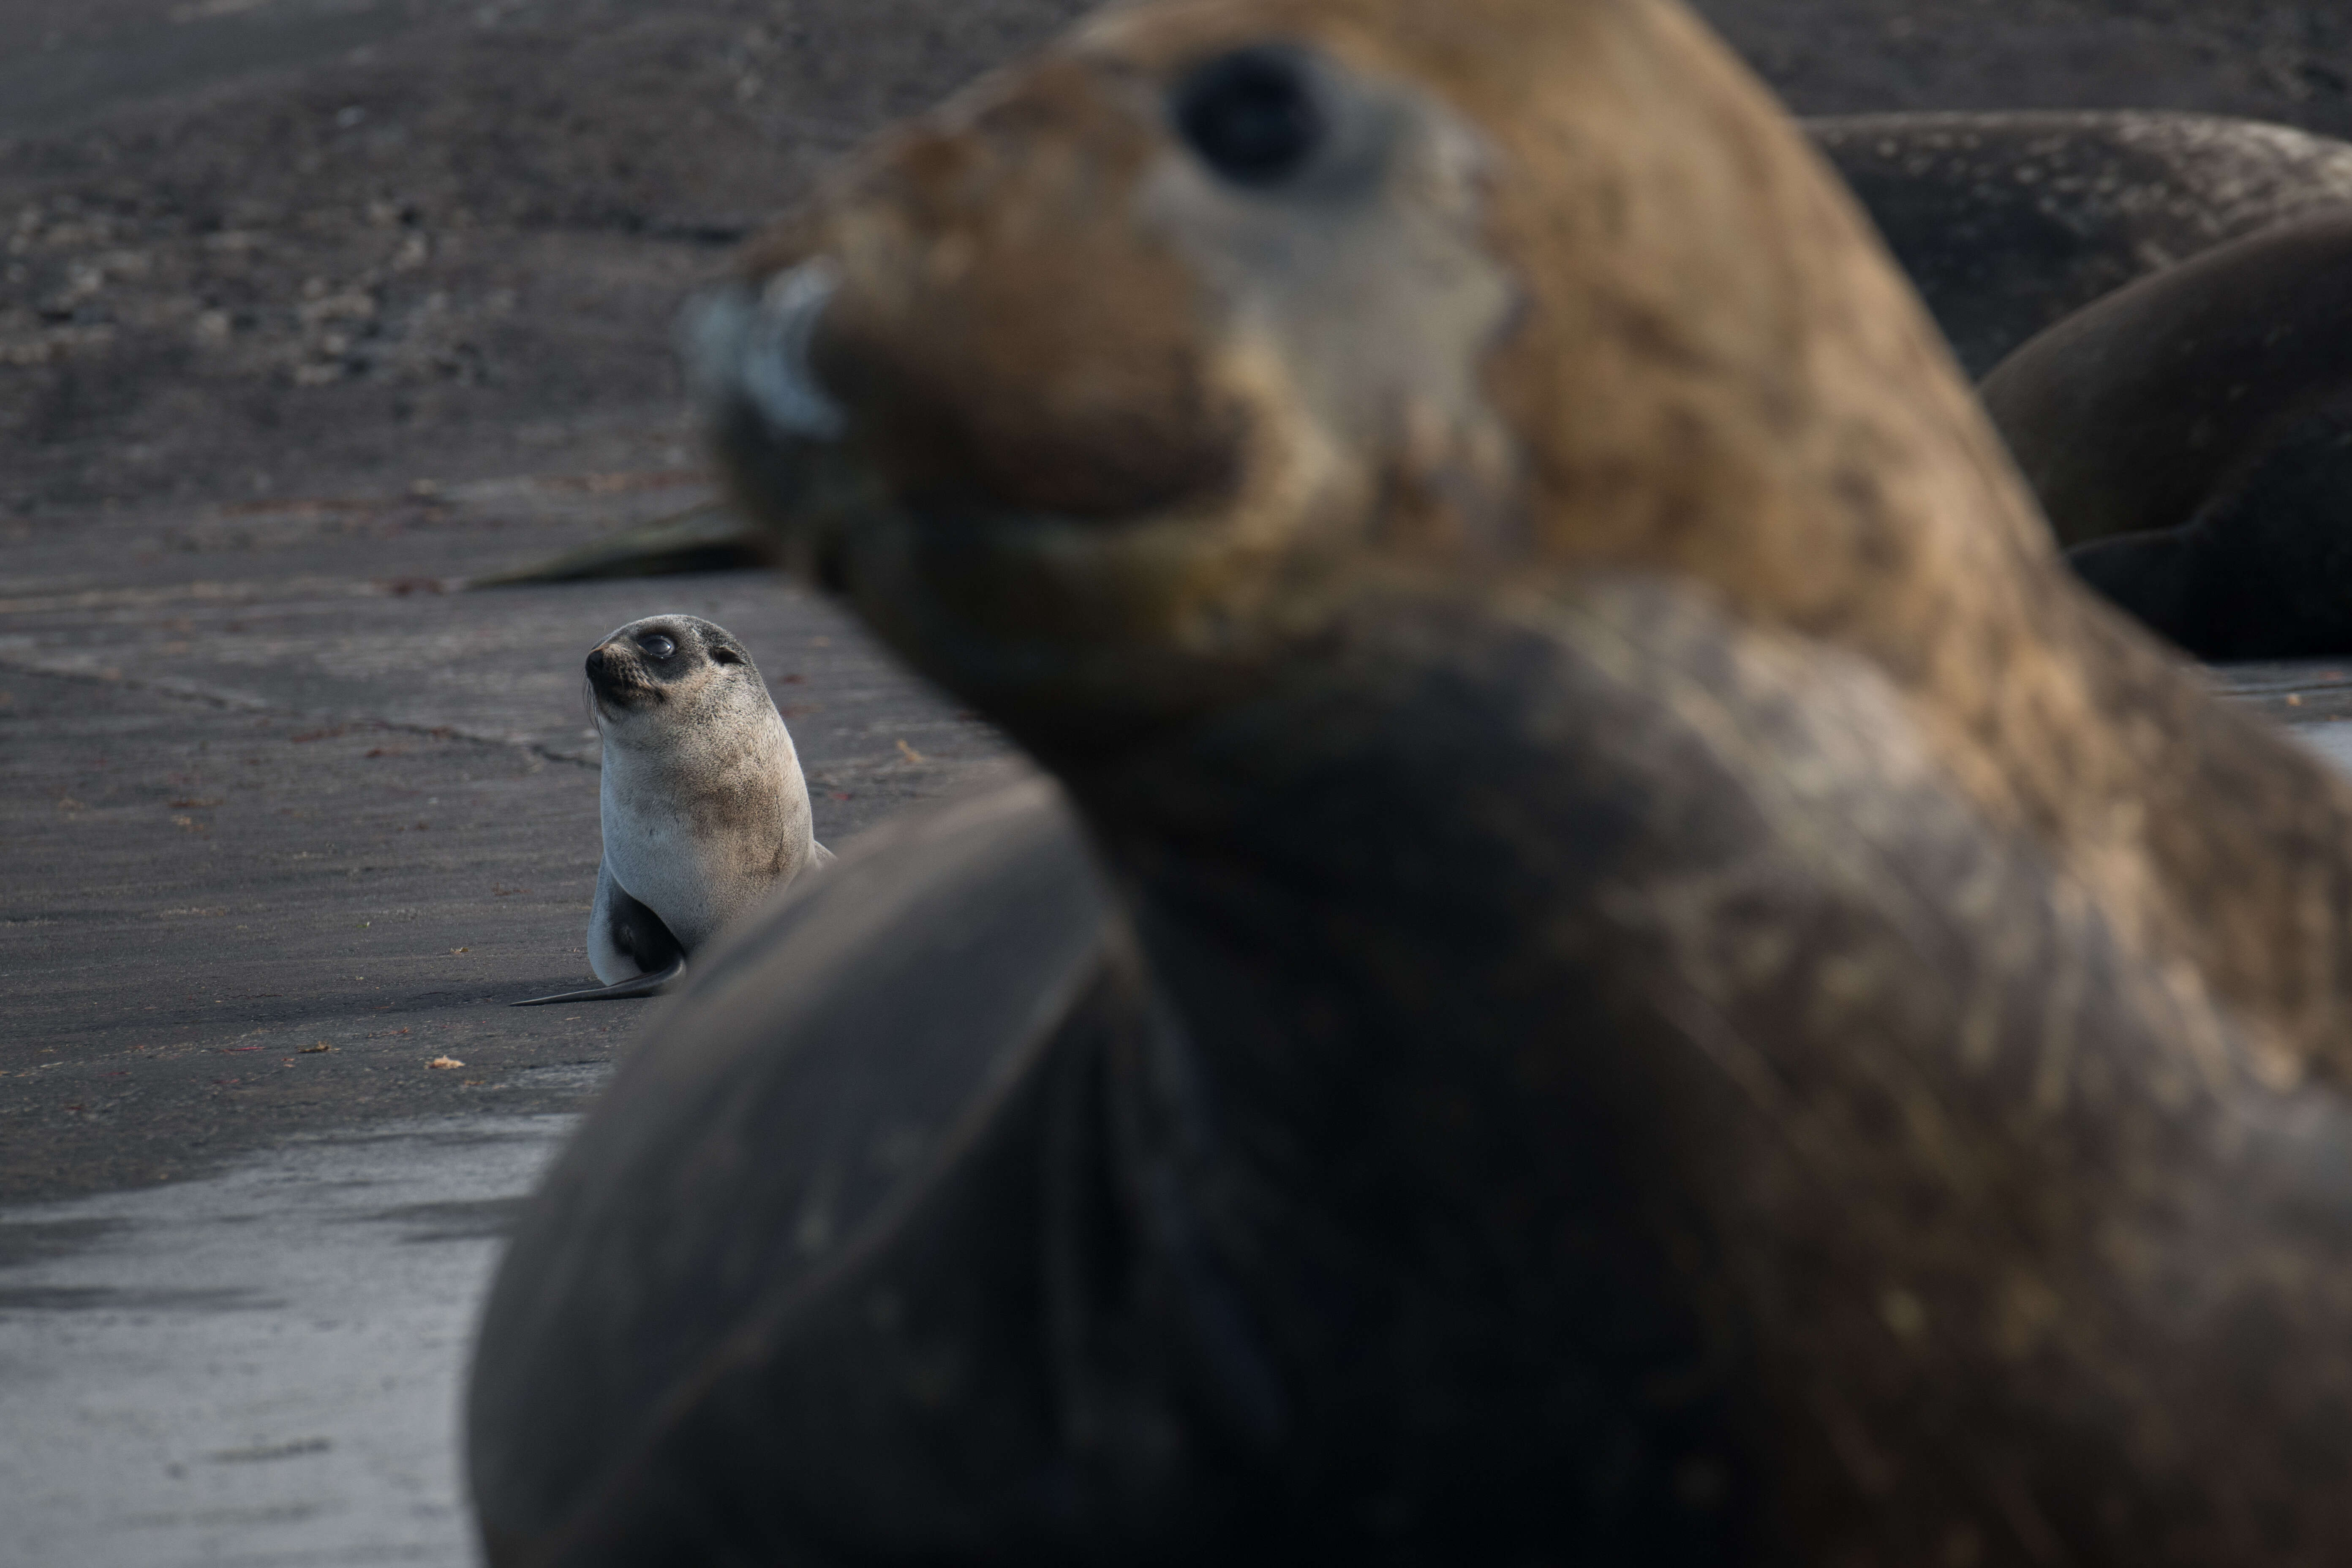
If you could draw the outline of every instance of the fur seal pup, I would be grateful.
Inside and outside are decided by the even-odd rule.
[[[1932,325],[1839,184],[1760,88],[1683,9],[1654,0],[1181,0],[1121,7],[872,149],[746,262],[701,329],[719,436],[744,495],[914,663],[1013,730],[1059,785],[964,805],[853,857],[698,976],[554,1169],[507,1253],[483,1320],[468,1413],[472,1494],[494,1563],[1154,1562],[2290,1565],[2332,1562],[2352,1526],[2352,789],[2076,584]]]
[[[2352,653],[2352,208],[2241,239],[2133,285],[2052,327],[2002,363],[1980,385],[1981,397],[2079,573],[2104,594],[2188,651],[2217,660]]]
[[[832,854],[814,838],[809,799],[792,739],[747,649],[722,627],[694,616],[670,613],[633,621],[608,635],[585,658],[585,677],[603,743],[600,809],[604,849],[586,942],[592,968],[605,986],[515,1003],[527,1005],[648,996],[669,985],[721,929]]]
[[[1806,120],[1802,125],[1853,188],[1931,310],[1969,374],[1980,376],[2033,335],[2110,291],[2224,242],[2352,204],[2352,145],[2272,123],[2199,114],[2147,110],[1876,114]]]

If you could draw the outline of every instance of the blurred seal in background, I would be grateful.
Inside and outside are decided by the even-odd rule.
[[[2352,653],[2352,208],[2330,216],[2279,226],[2207,252],[2111,295],[2044,331],[2003,362],[1981,384],[1980,395],[2077,571],[2105,595],[2189,652],[2214,660]]]
[[[2122,110],[1907,113],[1817,118],[1802,123],[1863,203],[1971,376],[1980,376],[2033,335],[2109,292],[2231,239],[2352,205],[2352,144],[2262,121],[2191,113]]]

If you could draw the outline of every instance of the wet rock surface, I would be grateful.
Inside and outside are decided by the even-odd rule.
[[[203,1180],[8,1210],[0,1215],[0,1356],[14,1430],[39,1436],[0,1452],[0,1488],[12,1524],[0,1562],[50,1564],[467,1563],[470,1538],[451,1422],[478,1295],[502,1232],[574,1118],[508,1114],[406,1120],[360,1131],[299,1137]],[[580,1093],[602,1079],[600,1070],[546,1068],[538,1077]]]

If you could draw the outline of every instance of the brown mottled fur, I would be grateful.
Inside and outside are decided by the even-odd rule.
[[[1223,1429],[1195,1410],[1210,1374],[1139,1352],[1070,1350],[1180,1435],[1090,1492],[1086,1423],[1040,1418],[1037,1473],[1066,1465],[1073,1502],[929,1469],[837,1516],[845,1540],[1028,1542],[1118,1561],[1120,1532],[1185,1520],[1204,1542],[1385,1542],[1396,1562],[1433,1561],[1460,1518],[1592,1562],[2263,1565],[2329,1562],[2352,1527],[2352,790],[2261,723],[2223,708],[2195,677],[2069,579],[2031,502],[1917,303],[1813,152],[1718,45],[1664,0],[1194,0],[1106,14],[877,148],[750,260],[750,279],[819,256],[840,279],[813,331],[812,370],[842,415],[839,438],[761,430],[733,410],[724,437],[747,500],[772,517],[908,657],[1003,722],[1062,775],[1114,876],[1108,941],[1156,1000],[1055,1047],[1147,1109],[1104,1132],[1108,1268],[1198,1255],[1277,1392],[1233,1503]],[[1343,132],[1375,151],[1276,199],[1223,185],[1170,134],[1169,94],[1195,65],[1241,45],[1304,41],[1346,74]],[[1009,1366],[1027,1335],[1025,1255],[986,1253],[983,1228],[864,1232],[855,1289],[906,1289],[971,1365]],[[873,1447],[845,1447],[852,1479],[1059,1406],[1008,1373],[1002,1405],[903,1399],[884,1372],[827,1386]],[[772,1432],[758,1402],[692,1403],[642,1441],[639,1473],[668,1486],[741,1430]],[[902,1347],[848,1325],[754,1343],[781,1388],[869,1351],[897,1368]],[[1228,1321],[1147,1288],[1106,1309],[1105,1342],[1152,1348]],[[671,1530],[671,1507],[717,1515],[728,1494],[615,1493],[568,1526],[590,1540],[606,1518]],[[1739,1515],[1718,1539],[1680,1467],[1723,1465]],[[1180,1237],[1119,1207],[1153,1180],[1185,1211]],[[1509,1476],[1514,1456],[1575,1473],[1557,1505]],[[750,987],[713,1015],[755,1039]],[[805,1527],[788,1509],[742,1515],[786,1540]]]
[[[1139,707],[1164,686],[1167,645],[1200,639],[1188,613],[1213,603],[1243,664],[1276,656],[1233,627],[1289,635],[1384,570],[1454,570],[1529,584],[1600,566],[1663,570],[1712,588],[1742,617],[1855,650],[1900,685],[1953,774],[1988,811],[2029,826],[2184,987],[2210,986],[2259,1028],[2280,1072],[2352,1073],[2344,1018],[2352,792],[2299,749],[2210,698],[2173,659],[2078,590],[1927,318],[1842,189],[1761,89],[1687,15],[1667,4],[1495,0],[1470,7],[1396,0],[1215,1],[1108,14],[1067,47],[887,142],[838,184],[831,204],[747,258],[753,275],[822,246],[855,278],[818,363],[878,425],[874,458],[914,489],[985,493],[1009,508],[1219,521],[1177,550],[1142,542],[1001,577],[975,571],[963,606],[984,627],[1014,620]],[[1485,185],[1491,245],[1528,299],[1485,368],[1489,397],[1525,460],[1509,504],[1528,523],[1514,559],[1433,558],[1425,529],[1404,563],[1381,560],[1377,473],[1300,476],[1285,468],[1283,385],[1218,351],[1195,326],[1181,266],[1120,205],[1154,149],[1118,94],[1122,73],[1188,57],[1238,30],[1313,37],[1365,69],[1423,84],[1472,122],[1497,156]],[[919,659],[926,637],[898,604],[870,608]]]

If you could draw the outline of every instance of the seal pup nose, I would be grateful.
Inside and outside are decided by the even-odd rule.
[[[846,433],[846,414],[817,377],[809,356],[822,313],[839,288],[839,274],[831,261],[820,256],[775,274],[757,287],[743,282],[711,291],[689,305],[681,325],[682,348],[690,380],[705,406],[716,408],[739,400],[750,404],[776,435],[814,442],[833,442]]]
[[[591,679],[601,679],[606,672],[608,659],[604,648],[600,647],[591,650],[585,659],[585,672]]]

